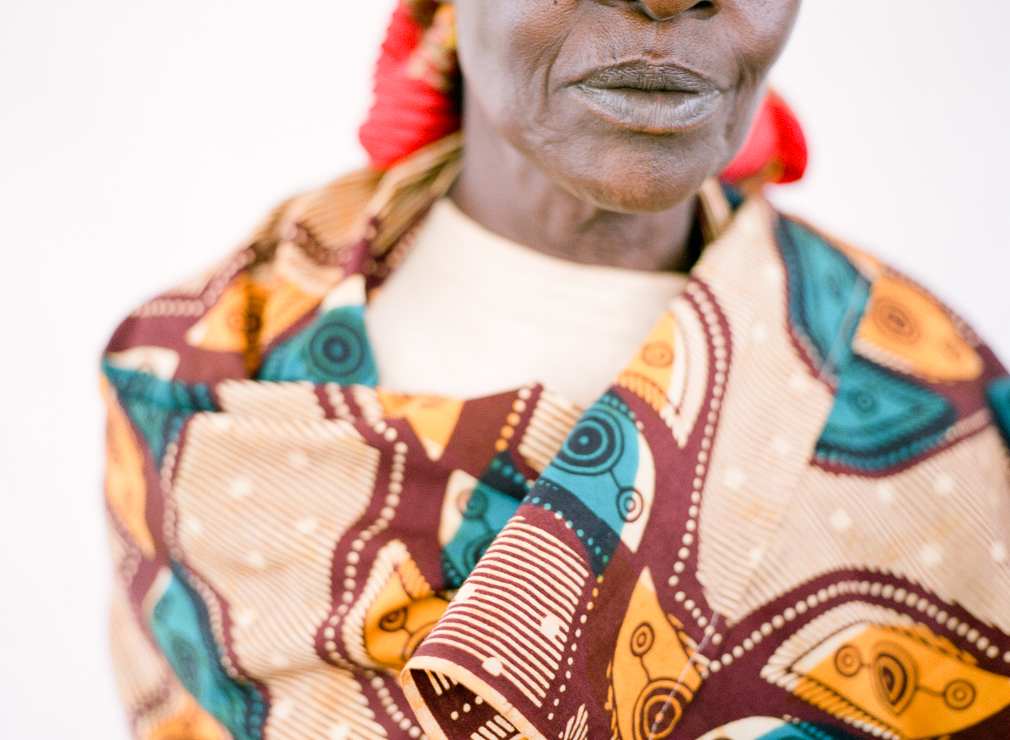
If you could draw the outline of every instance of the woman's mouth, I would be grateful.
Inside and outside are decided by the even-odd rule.
[[[671,64],[657,64],[642,60],[636,60],[598,69],[577,81],[574,86],[587,106],[599,115],[626,129],[649,134],[669,134],[688,130],[702,123],[716,111],[723,97],[718,87],[704,77],[683,67]]]

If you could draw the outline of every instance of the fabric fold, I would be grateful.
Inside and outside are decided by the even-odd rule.
[[[459,140],[451,138],[381,174],[366,170],[287,203],[217,270],[146,303],[117,329],[103,361],[109,411],[107,507],[117,578],[117,669],[137,737],[266,738],[628,740],[797,737],[803,740],[991,738],[1010,722],[1010,465],[998,421],[1006,419],[1007,372],[962,321],[916,284],[881,263],[778,212],[760,198],[711,205],[721,223],[686,284],[606,393],[584,410],[539,383],[479,398],[403,394],[380,385],[363,319],[370,296],[408,251],[414,228],[456,175]]]

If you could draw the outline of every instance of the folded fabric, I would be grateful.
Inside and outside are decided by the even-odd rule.
[[[414,397],[381,387],[363,327],[368,297],[409,249],[412,229],[457,174],[459,140],[449,136],[382,174],[367,169],[282,205],[237,253],[209,273],[146,303],[113,336],[103,362],[109,413],[108,508],[118,587],[113,632],[118,674],[135,735],[146,738],[404,738],[687,739],[995,738],[1010,725],[1010,466],[997,421],[1010,418],[1010,378],[972,331],[923,289],[867,255],[835,242],[755,198],[743,202],[708,185],[704,209],[712,237],[682,294],[672,302],[608,392],[585,411],[538,384],[483,398]]]

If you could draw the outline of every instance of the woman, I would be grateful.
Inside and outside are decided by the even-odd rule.
[[[1010,378],[972,332],[923,290],[880,263],[773,211],[759,195],[763,181],[793,177],[803,157],[791,120],[776,99],[764,103],[744,154],[733,161],[763,95],[764,78],[790,32],[799,1],[456,0],[455,6],[419,0],[398,8],[379,68],[376,109],[361,135],[377,166],[280,205],[242,250],[214,271],[143,306],[118,329],[104,361],[110,416],[109,511],[122,588],[114,628],[122,689],[138,737],[695,739],[998,738],[1010,723],[1010,571],[1006,562],[1008,459],[996,420],[1007,418]],[[456,134],[456,34],[462,82],[462,150]]]

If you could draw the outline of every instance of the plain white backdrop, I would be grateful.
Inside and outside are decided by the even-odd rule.
[[[0,713],[6,738],[125,739],[108,660],[105,622],[108,583],[101,501],[102,417],[97,388],[97,359],[116,322],[139,302],[216,261],[276,202],[364,162],[355,131],[368,105],[370,71],[392,0],[187,0],[158,4],[105,0],[4,0],[0,5],[0,232],[4,240],[0,292],[0,492]],[[772,194],[781,206],[906,270],[960,310],[1002,357],[1010,359],[1010,219],[1006,213],[1010,167],[1010,4],[997,0],[958,6],[936,0],[808,0],[793,38],[772,79],[804,121],[813,155],[807,180]]]

